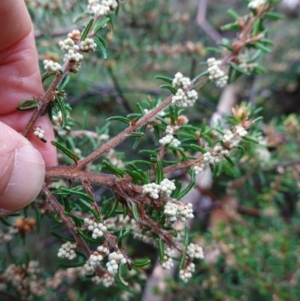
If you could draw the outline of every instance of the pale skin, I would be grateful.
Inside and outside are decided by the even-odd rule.
[[[16,108],[21,101],[30,98],[38,99],[44,94],[39,68],[32,23],[23,0],[1,0],[0,7],[0,28],[2,28],[0,35],[0,216],[5,215],[6,211],[14,212],[30,203],[40,192],[45,176],[45,166],[51,166],[56,164],[56,149],[49,143],[42,143],[32,132],[29,136],[29,141],[20,134],[24,129],[32,113],[28,111],[17,111]],[[45,132],[45,138],[49,141],[55,140],[51,123],[47,115],[39,118],[36,125],[41,127]]]

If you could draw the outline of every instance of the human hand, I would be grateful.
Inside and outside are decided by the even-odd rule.
[[[32,112],[22,112],[15,110],[21,101],[33,97],[37,99],[44,93],[41,81],[32,23],[23,0],[1,0],[0,7],[0,26],[1,30],[0,39],[0,150],[0,216],[6,215],[24,207],[36,197],[42,188],[45,176],[45,166],[56,165],[56,150],[51,144],[42,142],[30,132],[29,141],[19,133],[23,131],[30,118]],[[50,141],[55,139],[50,119],[46,115],[39,118],[36,125],[41,127],[45,132],[45,138]]]

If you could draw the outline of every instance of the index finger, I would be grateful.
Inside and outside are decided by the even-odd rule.
[[[32,22],[28,13],[24,0],[1,0],[0,7],[0,28],[6,29],[1,31],[0,38],[0,121],[4,122],[20,133],[30,118],[32,112],[19,112],[15,109],[21,101],[28,98],[39,98],[44,94],[38,63],[38,58],[36,49]],[[29,138],[33,145],[41,152],[47,166],[56,164],[56,152],[54,147],[49,143],[45,144],[31,134]],[[39,118],[37,125],[42,127],[45,132],[45,138],[48,140],[54,140],[54,135],[51,123],[47,115]]]

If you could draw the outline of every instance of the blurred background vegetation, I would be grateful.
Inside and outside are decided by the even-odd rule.
[[[237,102],[243,101],[262,108],[261,115],[265,118],[259,128],[266,143],[259,151],[249,150],[235,174],[231,177],[222,175],[213,181],[213,185],[206,194],[210,199],[210,205],[204,209],[203,204],[195,208],[198,218],[192,225],[193,239],[203,246],[207,258],[198,266],[194,278],[186,285],[177,280],[176,276],[165,279],[167,285],[165,289],[155,288],[160,300],[186,300],[259,301],[299,300],[300,290],[300,159],[300,104],[300,16],[299,7],[291,10],[282,7],[277,9],[285,14],[285,19],[268,23],[269,38],[274,41],[273,52],[263,56],[260,63],[267,69],[265,74],[240,78],[232,87]],[[234,39],[236,32],[221,32],[221,26],[232,21],[226,10],[232,7],[242,15],[247,13],[247,3],[239,0],[209,0],[205,9],[205,1],[193,0],[184,1],[176,0],[123,0],[113,26],[107,26],[102,32],[108,44],[108,58],[104,61],[100,54],[87,56],[80,71],[72,76],[67,89],[68,101],[72,108],[71,114],[76,128],[93,130],[105,126],[107,117],[137,112],[137,103],[147,102],[151,99],[163,99],[169,94],[158,88],[160,83],[153,77],[158,74],[172,77],[178,71],[192,78],[206,69],[205,60],[214,55],[208,52],[207,47],[216,45],[224,37]],[[86,10],[87,1],[41,0],[26,0],[27,5],[34,23],[41,66],[44,59],[62,60],[62,53],[57,44],[74,28],[82,28],[83,22],[73,23],[74,19]],[[58,300],[140,300],[146,284],[145,277],[151,275],[153,265],[139,275],[128,275],[131,287],[128,292],[122,287],[107,289],[90,284],[87,280],[67,280],[52,296]],[[48,276],[57,270],[59,263],[55,258],[59,244],[49,233],[53,223],[45,219],[37,242],[33,233],[22,246],[30,247],[31,258],[38,260]],[[203,119],[208,121],[217,108],[222,91],[210,83],[201,92],[196,106],[185,111],[193,125],[200,125]],[[128,238],[127,245],[135,255],[155,259],[156,249]],[[123,153],[126,162],[138,155],[131,150],[130,142],[125,141],[117,150]],[[24,253],[18,245],[8,244],[1,247],[3,252],[12,247],[14,253],[24,259]],[[122,129],[117,122],[108,130],[111,137]],[[53,259],[43,250],[53,248]],[[142,143],[151,148],[151,140]],[[83,156],[90,150],[83,148]]]

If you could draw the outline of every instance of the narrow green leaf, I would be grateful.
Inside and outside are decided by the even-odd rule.
[[[238,66],[236,63],[232,62],[230,65],[237,71],[243,74],[248,75],[249,75],[249,72],[246,70]]]
[[[206,51],[209,52],[215,53],[218,54],[222,54],[223,51],[221,49],[214,47],[206,47]]]
[[[224,157],[231,166],[235,166],[235,164],[233,160],[228,156],[224,156]]]
[[[158,184],[162,182],[160,181],[162,181],[164,177],[163,166],[161,161],[159,160],[157,160],[156,165],[155,171],[156,179],[156,183]]]
[[[194,83],[195,83],[201,78],[208,75],[210,73],[207,71],[205,71],[201,73],[195,77],[192,81]]]
[[[243,140],[250,143],[254,144],[258,144],[260,143],[256,140],[252,138],[245,136],[241,138],[243,139],[241,140]]]
[[[228,31],[239,30],[241,29],[238,23],[239,22],[233,22],[235,23],[230,23],[223,26],[222,25],[220,29],[223,31]]]
[[[253,70],[253,71],[255,74],[259,74],[266,73],[267,70],[265,70],[267,69],[261,66],[255,66]]]
[[[88,12],[84,13],[80,15],[75,19],[74,18],[74,23],[78,23],[77,22],[86,18],[90,16],[90,13],[86,13]]]
[[[262,21],[261,19],[257,19],[257,21],[256,19],[253,25],[253,36],[256,36],[257,35],[263,30]]]
[[[262,39],[259,41],[265,45],[272,46],[274,45],[274,42],[272,40],[264,38],[265,39]]]
[[[259,57],[261,55],[261,51],[259,50],[257,51],[256,52],[249,61],[248,59],[247,62],[248,63],[252,63],[256,61]]]
[[[103,58],[103,59],[107,59],[107,53],[105,44],[103,44],[102,39],[103,41],[102,37],[100,40],[100,37],[96,36],[95,38],[94,36],[94,40],[97,45],[99,50],[101,51]]]
[[[57,233],[53,231],[49,232],[51,233],[51,235],[62,241],[67,242],[67,241],[74,242],[76,242],[68,237],[62,236],[62,235]]]
[[[170,91],[174,94],[178,93],[177,92],[177,89],[174,87],[170,85],[164,84],[166,85],[161,85],[160,88],[164,89],[168,89]]]
[[[271,53],[271,49],[263,44],[259,42],[256,42],[254,45],[255,48],[259,49],[264,52],[267,53]]]
[[[163,76],[157,75],[159,76],[155,76],[155,80],[156,79],[162,80],[170,84],[172,84],[173,80],[174,79],[169,77]]]
[[[137,222],[140,222],[140,218],[137,205],[134,203],[132,203],[132,211],[134,218]]]
[[[94,22],[94,19],[93,18],[91,19],[90,20],[86,26],[83,32],[82,33],[80,40],[83,41],[87,38],[87,37]]]
[[[1,217],[0,220],[4,225],[9,227],[13,227],[13,225],[7,221],[4,217]]]
[[[103,244],[105,240],[105,238],[101,238],[103,237],[96,239],[95,239],[86,234],[83,230],[79,229],[77,229],[77,233],[86,240],[94,243]]]
[[[55,75],[55,73],[51,73],[45,72],[42,76],[42,83],[48,78],[54,75]]]
[[[164,260],[164,243],[162,239],[160,238],[158,242],[159,242],[159,260],[161,264]]]
[[[115,198],[115,200],[109,211],[107,212],[103,219],[105,220],[112,216],[113,214],[116,210],[118,205],[118,202]]]
[[[81,204],[84,207],[90,212],[92,213],[96,220],[96,221],[101,223],[102,222],[101,218],[98,213],[91,205],[91,204],[84,200],[80,198],[80,199],[77,200],[77,203]]]
[[[118,270],[118,280],[126,287],[128,287],[128,283],[124,280],[122,276],[124,265],[122,264],[120,264]]]
[[[130,162],[133,164],[139,164],[144,165],[148,167],[151,167],[152,165],[153,164],[148,161],[142,160],[135,160]]]
[[[213,147],[213,142],[212,141],[208,136],[204,135],[201,137],[207,142],[210,147]]]
[[[185,268],[186,257],[187,249],[185,246],[182,251],[182,255],[179,266],[179,270],[181,270]]]
[[[54,102],[54,104],[57,109],[57,110],[61,111],[62,117],[62,126],[63,128],[66,124],[68,120],[68,112],[69,110],[70,112],[71,108],[65,101],[63,97],[57,96]]]
[[[283,19],[286,17],[282,14],[277,12],[272,11],[268,11],[264,13],[263,18],[267,18],[275,20]]]
[[[111,20],[110,21],[109,23],[111,24],[111,30],[114,31],[113,17],[114,16],[110,15],[107,17]]]
[[[121,116],[112,116],[114,117],[110,117],[106,119],[107,123],[109,121],[118,121],[128,124],[130,124],[131,120],[128,118]]]
[[[75,215],[69,212],[65,211],[64,214],[65,215],[71,217],[74,222],[76,226],[77,227],[81,227],[83,223],[83,220]]]
[[[237,21],[241,19],[240,15],[234,10],[233,9],[229,9],[228,8],[227,13],[232,16],[236,21],[237,19]]]
[[[51,141],[51,144],[58,148],[60,150],[66,155],[70,158],[75,161],[78,160],[79,160],[79,156],[78,156],[75,154],[70,150],[60,143],[56,141]]]
[[[146,154],[152,156],[154,156],[154,158],[157,154],[157,150],[141,150],[140,149],[139,154]]]
[[[144,137],[144,133],[140,132],[133,132],[129,134],[131,135],[129,136],[134,137],[138,137],[139,138]]]
[[[119,177],[123,177],[125,173],[124,171],[111,164],[109,161],[105,160],[102,161],[102,162],[105,167],[109,170],[115,175]]]
[[[68,195],[72,194],[75,195],[80,196],[86,199],[90,202],[93,203],[94,201],[93,197],[92,197],[86,193],[78,191],[78,190],[70,188],[62,187],[54,192],[54,194],[59,195]],[[80,188],[82,187],[78,186],[75,188],[80,187]]]
[[[189,184],[178,194],[177,198],[180,199],[188,193],[195,185],[195,174],[194,170],[190,170],[189,172],[191,176],[191,179]]]
[[[96,23],[94,27],[93,26],[93,31],[95,34],[107,24],[110,20],[107,16],[106,18]]]
[[[38,100],[32,99],[28,99],[23,101],[18,105],[17,110],[22,111],[30,110],[36,108],[38,106],[39,102]]]
[[[79,261],[74,263],[66,263],[64,260],[64,262],[59,264],[60,267],[65,269],[69,268],[80,267],[85,266],[83,265],[87,262],[84,260]]]
[[[200,152],[204,154],[207,152],[206,150],[198,145],[192,144],[190,144],[190,148]]]
[[[184,229],[184,246],[188,246],[189,242],[189,230],[187,226],[185,226]]]
[[[138,267],[143,267],[150,264],[151,262],[151,260],[146,258],[147,259],[142,259],[134,260],[131,262],[133,266]]]
[[[65,89],[68,84],[70,80],[70,76],[67,74],[66,74],[63,79],[58,86],[58,87],[57,89],[61,91],[65,90]]]
[[[261,115],[260,117],[258,117],[251,122],[254,123],[255,123],[264,119],[263,118]]]

